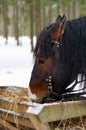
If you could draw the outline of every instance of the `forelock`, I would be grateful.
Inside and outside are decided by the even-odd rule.
[[[44,53],[42,54],[48,56],[49,55],[51,50],[50,49],[50,40],[51,42],[50,36],[50,32],[52,28],[53,24],[51,24],[46,27],[44,27],[44,28],[40,34],[38,38],[36,46],[34,52],[34,53],[36,56],[39,49],[41,50],[41,53]]]

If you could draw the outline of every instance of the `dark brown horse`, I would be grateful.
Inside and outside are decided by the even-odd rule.
[[[33,101],[41,102],[43,99],[51,94],[55,94],[59,95],[69,92],[73,91],[73,90],[77,83],[83,81],[83,76],[85,79],[86,75],[86,17],[82,17],[78,19],[75,19],[71,21],[66,21],[66,17],[65,15],[62,17],[59,15],[56,20],[55,23],[50,24],[49,26],[45,27],[39,36],[36,47],[34,52],[36,59],[35,57],[35,62],[32,73],[29,85],[29,95],[30,99],[35,100]],[[77,79],[77,75],[80,74],[81,74],[81,81],[78,81]],[[74,80],[75,82],[75,84],[69,88],[67,88]],[[84,83],[83,89],[85,89],[86,83]]]

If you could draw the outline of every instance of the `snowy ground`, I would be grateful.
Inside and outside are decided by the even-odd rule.
[[[33,59],[32,55],[33,56],[31,52],[29,51],[31,50],[30,47],[30,41],[28,37],[22,37],[20,40],[20,44],[21,42],[22,46],[16,46],[16,40],[14,38],[10,37],[8,39],[8,45],[5,45],[5,40],[1,35],[0,38],[0,86],[11,86],[11,85],[13,86],[28,87],[30,76],[33,65]]]

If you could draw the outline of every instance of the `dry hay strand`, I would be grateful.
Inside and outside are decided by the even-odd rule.
[[[28,90],[25,88],[20,88],[12,86],[10,87],[8,87],[4,89],[5,88],[0,88],[0,95],[1,97],[5,97],[6,99],[6,97],[13,100],[16,98],[19,100],[17,101],[24,101],[22,100],[26,101],[30,100],[28,98]]]
[[[59,121],[57,121],[53,123],[54,125],[54,127],[60,128],[62,130],[86,130],[86,116],[82,116],[84,117],[78,117],[65,120]]]
[[[12,87],[8,87],[4,89],[1,89],[0,87],[0,95],[3,99],[4,97],[7,98],[5,97],[9,98],[9,101],[12,101],[10,106],[9,107],[8,111],[9,109],[10,111],[12,107],[14,112],[15,112],[17,108],[17,103],[21,101],[30,101],[28,97],[28,92],[26,88],[22,88]],[[14,115],[13,119],[14,117],[14,122],[16,125],[17,129],[19,129],[19,124],[18,126],[19,122],[18,124],[18,119],[15,113]],[[8,117],[8,113],[7,113],[4,120],[4,125],[5,129],[6,127],[5,121],[6,121]],[[9,104],[10,104],[9,102],[8,106]]]

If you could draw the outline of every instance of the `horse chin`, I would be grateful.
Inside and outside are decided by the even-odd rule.
[[[49,95],[48,93],[41,93],[38,95],[35,94],[31,92],[30,88],[29,87],[28,95],[31,102],[42,103],[43,103],[43,100],[47,98]]]
[[[34,100],[32,98],[32,102],[40,103],[43,104],[44,103],[46,99],[49,95],[41,95],[41,96]]]

